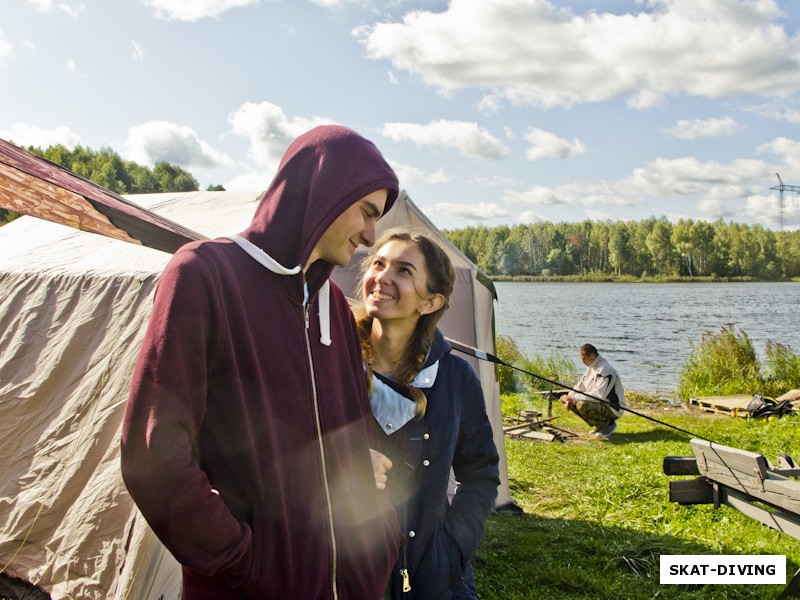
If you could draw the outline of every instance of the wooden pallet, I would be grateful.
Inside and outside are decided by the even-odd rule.
[[[714,412],[731,416],[748,418],[747,406],[754,396],[745,394],[740,395],[696,397],[689,399],[689,405],[697,407],[709,412]]]
[[[503,427],[504,434],[510,437],[546,441],[550,442],[557,441],[563,442],[565,438],[572,437],[576,435],[566,430],[554,426],[550,423],[558,417],[541,418],[542,414],[540,412],[532,410],[526,410],[521,412],[515,417],[507,417],[503,420],[509,424]]]

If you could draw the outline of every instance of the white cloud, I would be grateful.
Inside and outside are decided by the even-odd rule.
[[[239,175],[224,183],[223,187],[228,191],[263,191],[267,188],[276,171],[253,171],[251,170]]]
[[[341,8],[345,3],[346,5],[346,0],[311,0],[313,3],[328,9],[336,9]]]
[[[70,16],[76,18],[85,11],[85,4],[81,3],[77,5],[74,5],[66,3],[59,3],[58,8]]]
[[[611,206],[621,207],[641,205],[646,198],[667,201],[674,198],[696,198],[704,201],[703,210],[716,213],[725,202],[743,199],[764,190],[774,170],[774,166],[758,160],[738,159],[724,165],[715,161],[702,162],[692,157],[674,159],[657,159],[633,170],[631,175],[614,182],[603,182],[588,184],[567,184],[554,187],[534,186],[524,191],[506,190],[502,199],[511,204],[529,206],[561,205],[598,207]]]
[[[666,95],[663,93],[656,92],[650,89],[643,89],[637,91],[626,100],[626,106],[631,109],[640,111],[661,106],[667,103]]]
[[[0,30],[0,60],[5,58],[10,57],[13,52],[13,45],[8,40],[2,30]]]
[[[382,127],[381,134],[396,141],[410,141],[419,146],[435,148],[449,148],[457,150],[463,156],[488,159],[495,159],[507,156],[510,152],[509,148],[502,143],[488,131],[479,127],[474,123],[460,121],[438,120],[425,125],[410,123],[387,123]]]
[[[230,157],[213,149],[207,142],[200,140],[194,129],[164,121],[150,121],[128,129],[128,136],[124,143],[126,157],[141,164],[153,165],[157,162],[164,161],[186,168],[214,169],[230,166],[233,162]]]
[[[740,128],[739,124],[731,117],[727,116],[720,118],[714,118],[703,120],[699,119],[695,120],[678,120],[673,127],[664,130],[664,133],[669,136],[687,140],[692,140],[704,137],[718,137],[731,135],[737,132]]]
[[[494,186],[502,186],[507,187],[513,185],[514,181],[512,178],[496,175],[498,176],[477,176],[477,175],[470,178],[469,182],[477,185],[493,187]]]
[[[529,128],[524,135],[524,139],[531,144],[526,153],[526,158],[531,161],[535,161],[544,158],[550,158],[562,160],[570,159],[582,154],[586,151],[585,145],[577,138],[570,142],[551,133],[538,128]]]
[[[34,6],[41,12],[47,12],[52,9],[53,4],[51,0],[28,0],[28,3]]]
[[[777,121],[787,122],[793,124],[800,124],[800,108],[798,108],[798,99],[784,101],[782,100],[777,100],[758,105],[752,105],[744,108],[746,111]]]
[[[533,211],[523,211],[519,216],[517,220],[520,224],[533,224],[547,222],[548,220],[547,218]]]
[[[8,140],[20,146],[31,146],[43,148],[59,144],[63,145],[70,150],[81,143],[80,136],[72,131],[66,126],[60,126],[50,130],[22,123],[17,123],[12,125],[10,130],[0,130],[0,138]]]
[[[777,196],[773,198],[763,195],[748,196],[743,212],[746,218],[752,222],[764,224],[765,226],[777,229],[780,225],[778,201]],[[792,209],[791,203],[785,203],[785,220],[790,222]]]
[[[593,184],[566,184],[552,188],[545,186],[537,185],[523,191],[506,190],[503,195],[503,200],[511,204],[526,206],[546,206],[559,205],[582,206],[632,206],[641,204],[640,198],[625,191],[623,185],[601,182]]]
[[[169,20],[179,20],[193,22],[206,18],[217,18],[229,10],[258,4],[259,0],[143,0],[144,4],[153,8],[157,18]]]
[[[484,110],[495,110],[501,102],[547,108],[626,97],[630,108],[649,108],[665,101],[669,96],[685,94],[702,97],[718,98],[742,95],[785,96],[800,90],[800,35],[794,31],[789,34],[781,22],[782,12],[776,0],[650,0],[636,3],[636,12],[617,14],[594,9],[580,15],[549,0],[452,0],[439,12],[420,10],[410,12],[399,22],[385,22],[353,29],[353,34],[362,43],[369,58],[390,61],[394,67],[419,76],[444,93],[467,88],[480,88],[485,94],[479,105]]]
[[[731,218],[734,212],[719,199],[705,199],[698,202],[695,207],[707,220],[711,221],[721,219]]]
[[[131,40],[132,47],[132,51],[131,60],[134,62],[141,62],[144,58],[144,51],[141,45],[135,40]]]
[[[68,57],[65,66],[67,71],[71,73],[76,73],[77,69],[75,61],[70,57]]]
[[[28,0],[28,3],[34,6],[41,12],[48,12],[52,10],[54,6],[74,18],[78,16],[85,11],[85,3],[82,2],[78,4],[64,2],[60,2],[54,5],[53,0]]]
[[[437,203],[432,208],[430,212],[443,217],[447,217],[470,224],[480,224],[493,219],[506,217],[510,216],[509,210],[495,203],[462,204],[444,203]]]
[[[416,167],[391,161],[389,162],[397,175],[400,182],[400,187],[407,187],[422,184],[436,184],[448,182],[449,179],[442,168],[432,172],[426,172]]]
[[[275,169],[289,145],[296,137],[318,125],[333,124],[332,120],[320,117],[289,119],[281,108],[269,102],[255,103],[247,102],[236,109],[229,115],[228,120],[234,132],[248,139],[250,146],[250,155],[260,166],[271,169]]]
[[[798,141],[784,137],[780,137],[758,147],[756,152],[763,153],[770,153],[776,156],[781,162],[781,169],[785,169],[784,175],[793,179],[800,179],[800,141]]]
[[[613,220],[612,216],[608,212],[591,209],[586,209],[586,217],[590,220],[598,222]]]

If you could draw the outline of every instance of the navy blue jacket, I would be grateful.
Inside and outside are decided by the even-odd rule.
[[[463,597],[466,593],[464,578],[471,576],[469,561],[477,549],[484,532],[484,522],[493,509],[499,484],[498,457],[480,383],[471,366],[463,358],[451,354],[451,347],[438,330],[424,367],[440,362],[433,387],[422,390],[428,399],[426,414],[421,418],[415,417],[389,435],[381,428],[381,451],[392,460],[393,466],[388,475],[387,487],[406,538],[406,546],[392,574],[391,586],[393,599],[434,600]],[[447,501],[451,466],[459,484],[451,504]],[[374,375],[410,400],[408,390],[375,373]],[[408,569],[412,591],[403,594],[401,569]]]

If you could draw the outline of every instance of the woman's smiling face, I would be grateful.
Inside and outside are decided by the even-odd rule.
[[[377,250],[368,267],[364,277],[362,290],[366,311],[369,316],[383,320],[392,319],[406,319],[414,321],[419,319],[420,311],[429,312],[431,308],[427,283],[427,271],[424,256],[417,246],[411,243],[393,239]]]

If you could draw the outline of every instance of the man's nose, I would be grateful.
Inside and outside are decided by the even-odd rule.
[[[366,246],[371,246],[374,244],[376,237],[375,227],[375,223],[370,220],[365,225],[361,233],[362,243]]]

